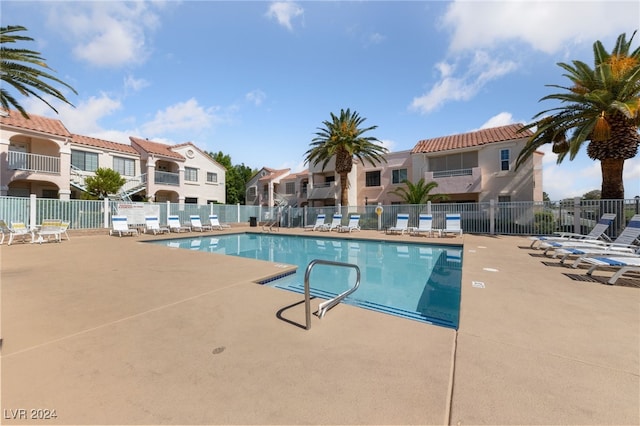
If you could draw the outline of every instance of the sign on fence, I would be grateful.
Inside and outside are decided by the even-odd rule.
[[[153,215],[159,218],[160,209],[159,205],[146,203],[117,203],[117,214],[122,215],[127,217],[127,223],[130,225],[145,225],[145,215]]]

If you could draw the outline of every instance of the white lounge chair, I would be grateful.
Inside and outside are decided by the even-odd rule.
[[[607,256],[608,257],[598,257],[584,258],[584,262],[591,264],[591,268],[587,271],[587,275],[591,276],[594,271],[599,268],[604,267],[616,268],[617,272],[606,282],[612,285],[624,274],[631,272],[635,272],[640,273],[640,256],[611,257]]]
[[[600,246],[593,247],[568,248],[560,249],[556,249],[554,253],[554,257],[562,256],[559,263],[563,264],[571,257],[577,257],[571,265],[572,268],[576,268],[583,262],[585,258],[594,257],[602,257],[617,256],[615,257],[630,256],[632,257],[640,255],[640,246],[621,247],[613,246],[600,247]]]
[[[347,225],[341,225],[337,230],[340,232],[345,232],[360,231],[361,229],[359,225],[360,218],[360,214],[354,214],[350,216],[349,221]]]
[[[317,230],[325,224],[326,216],[325,214],[318,214],[316,217],[316,222],[313,224],[309,224],[304,227],[305,230],[315,231]]]
[[[537,243],[553,241],[561,241],[591,239],[591,240],[602,239],[606,241],[611,241],[605,233],[617,215],[613,213],[607,213],[602,215],[602,216],[596,224],[588,234],[582,234],[566,232],[558,232],[551,236],[532,236],[528,238],[532,241],[530,248],[535,248],[536,244]]]
[[[134,228],[130,228],[128,224],[128,220],[126,216],[114,215],[116,216],[112,216],[112,228],[110,231],[110,235],[116,235],[116,234],[120,237],[123,235],[132,235],[138,236],[138,230]]]
[[[342,226],[342,214],[334,214],[332,218],[332,222],[328,224],[324,224],[323,226],[318,229],[321,231],[327,231],[329,232],[333,230],[338,230],[339,227]]]
[[[220,222],[217,214],[211,214],[213,215],[209,215],[209,219],[212,229],[216,229],[220,230],[227,229],[231,228],[231,226],[227,224],[223,223]]]
[[[413,227],[409,229],[410,235],[418,236],[423,234],[427,235],[431,237],[436,232],[440,238],[441,234],[441,230],[439,229],[433,228],[433,216],[430,214],[419,214],[419,220],[418,227]]]
[[[64,235],[68,241],[70,238],[67,232],[68,229],[70,225],[70,222],[68,221],[62,221],[60,227],[60,238],[62,241],[62,235]]]
[[[21,238],[23,242],[26,242],[28,236],[32,243],[33,241],[33,232],[26,226],[24,222],[11,222],[11,226],[10,231],[8,245],[12,244],[16,238]]]
[[[10,237],[11,232],[12,232],[4,220],[0,220],[0,232],[1,234],[0,245],[3,244],[5,238],[8,234]]]
[[[178,215],[169,215],[167,219],[168,220],[168,224],[170,231],[179,233],[182,232],[190,232],[192,227],[184,225],[186,226],[181,225],[180,220]]]
[[[62,235],[66,230],[66,228],[63,229],[63,224],[61,220],[57,219],[46,219],[48,220],[43,220],[41,224],[38,229],[34,232],[33,241],[41,244],[42,242],[49,241],[53,238],[53,241],[57,242],[61,242]]]
[[[441,231],[441,235],[445,235],[450,233],[455,234],[462,236],[463,232],[461,225],[461,217],[459,213],[454,214],[446,214],[445,219],[446,227]]]
[[[640,237],[640,213],[633,216],[622,232],[618,236],[613,242],[607,242],[595,239],[593,240],[587,239],[562,241],[552,241],[540,243],[540,247],[544,249],[544,254],[548,254],[549,251],[554,250],[574,248],[580,249],[583,248],[592,248],[596,247],[603,248],[612,248],[620,250],[636,249],[635,241]],[[553,257],[557,257],[558,253],[554,253]]]
[[[156,216],[145,216],[145,233],[153,233],[154,235],[166,233],[170,232],[169,227],[161,226],[159,222],[159,218]]]
[[[388,228],[386,232],[390,234],[397,233],[404,234],[405,232],[409,233],[409,224],[408,226],[409,218],[409,214],[401,213],[397,214],[396,225]]]
[[[210,225],[203,225],[199,216],[197,215],[190,215],[190,221],[192,230],[202,232],[206,230],[212,230],[212,226]]]

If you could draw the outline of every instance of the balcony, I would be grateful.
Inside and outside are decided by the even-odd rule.
[[[180,185],[179,178],[179,174],[177,173],[159,171],[155,171],[154,182],[156,184],[171,185],[178,186]]]
[[[26,153],[14,151],[8,151],[8,170],[19,170],[33,172],[37,173],[60,174],[60,157],[49,156],[43,155]]]
[[[482,170],[478,167],[473,168],[450,170],[429,172],[425,172],[424,177],[427,182],[434,181],[439,186],[432,191],[436,194],[451,194],[474,193],[481,192],[482,188]]]
[[[327,183],[314,183],[312,188],[308,189],[309,193],[308,200],[315,200],[336,199],[338,192],[338,187],[336,182],[329,182]]]

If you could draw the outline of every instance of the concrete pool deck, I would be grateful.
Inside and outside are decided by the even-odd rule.
[[[282,268],[267,262],[139,243],[160,236],[110,237],[105,232],[100,235],[71,234],[71,242],[0,246],[1,321],[2,353],[0,360],[2,424],[539,424],[640,424],[640,288],[574,280],[565,274],[583,276],[585,271],[553,266],[556,261],[539,257],[525,237],[467,235],[445,239],[391,235],[370,231],[330,236],[464,244],[460,325],[457,331],[341,304],[331,310],[322,320],[312,315],[312,330],[303,330],[305,315],[302,295],[255,284],[255,280],[282,272]],[[258,231],[262,228],[239,227],[225,232]],[[48,415],[54,409],[57,418],[41,420],[34,417]],[[284,229],[279,232],[310,235],[315,233]]]

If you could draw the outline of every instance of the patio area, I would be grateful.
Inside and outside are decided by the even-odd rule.
[[[312,315],[312,330],[303,330],[305,315],[302,295],[255,284],[256,280],[283,272],[283,268],[267,262],[139,243],[160,236],[110,237],[107,230],[93,235],[71,233],[70,242],[0,246],[1,322],[1,407],[3,424],[547,424],[640,424],[640,290],[637,279],[624,279],[614,286],[602,284],[613,272],[595,272],[596,280],[582,281],[586,270],[566,268],[530,249],[527,237],[467,235],[443,239],[393,235],[370,230],[349,234],[331,233],[331,237],[464,244],[460,323],[457,331],[341,304],[320,319]],[[261,228],[238,227],[228,231],[207,232],[203,235],[242,231],[261,232]],[[279,232],[312,235],[299,228]]]

